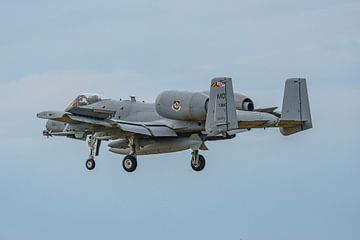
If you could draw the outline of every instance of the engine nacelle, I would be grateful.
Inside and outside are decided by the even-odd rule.
[[[174,91],[163,91],[157,98],[155,104],[157,113],[161,116],[166,118],[178,120],[197,121],[201,121],[206,120],[207,108],[209,96],[204,93],[198,92]]]
[[[254,105],[253,101],[249,98],[239,93],[234,93],[234,95],[236,107],[237,110],[252,111],[254,110]]]
[[[252,111],[254,110],[254,105],[253,101],[249,98],[239,93],[234,93],[234,98],[237,110]],[[202,93],[208,96],[210,95],[209,91],[206,91]]]

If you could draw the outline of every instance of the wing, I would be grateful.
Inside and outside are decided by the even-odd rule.
[[[130,133],[143,135],[155,137],[162,137],[177,136],[176,132],[169,126],[164,122],[159,121],[155,122],[135,122],[123,121],[112,119],[98,119],[84,116],[80,116],[67,112],[46,111],[37,114],[38,118],[53,120],[73,124],[85,123],[97,127],[102,127],[106,129],[117,129],[122,131],[125,133]]]
[[[121,121],[115,120],[117,121],[111,120],[115,122],[118,127],[125,132],[135,133],[143,135],[151,136],[156,137],[163,137],[178,136],[175,131],[164,123],[158,122],[133,122]]]
[[[55,111],[43,111],[45,112],[38,113],[37,116],[38,118],[51,120],[68,123],[71,124],[84,123],[101,126],[104,127],[112,127],[111,123],[110,125],[106,120],[104,120],[82,116],[75,115],[71,113],[67,112]]]

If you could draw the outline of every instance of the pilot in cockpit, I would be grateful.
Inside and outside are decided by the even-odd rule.
[[[98,94],[90,94],[86,93],[88,94],[82,94],[75,98],[69,105],[66,109],[65,111],[69,111],[74,108],[88,105],[96,103],[102,101],[106,99],[105,97]]]

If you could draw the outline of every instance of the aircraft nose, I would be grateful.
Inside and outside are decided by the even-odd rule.
[[[60,115],[56,113],[58,112],[50,111],[42,111],[44,112],[37,113],[37,117],[43,119],[47,119],[55,117],[57,117],[57,115]]]
[[[38,113],[35,115],[39,118],[45,118],[46,117],[45,112],[41,112],[39,113]]]

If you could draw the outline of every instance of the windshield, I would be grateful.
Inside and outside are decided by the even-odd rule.
[[[106,99],[108,99],[98,94],[81,94],[72,101],[66,109],[65,111],[69,111],[70,109],[82,106],[84,106],[96,103]]]

